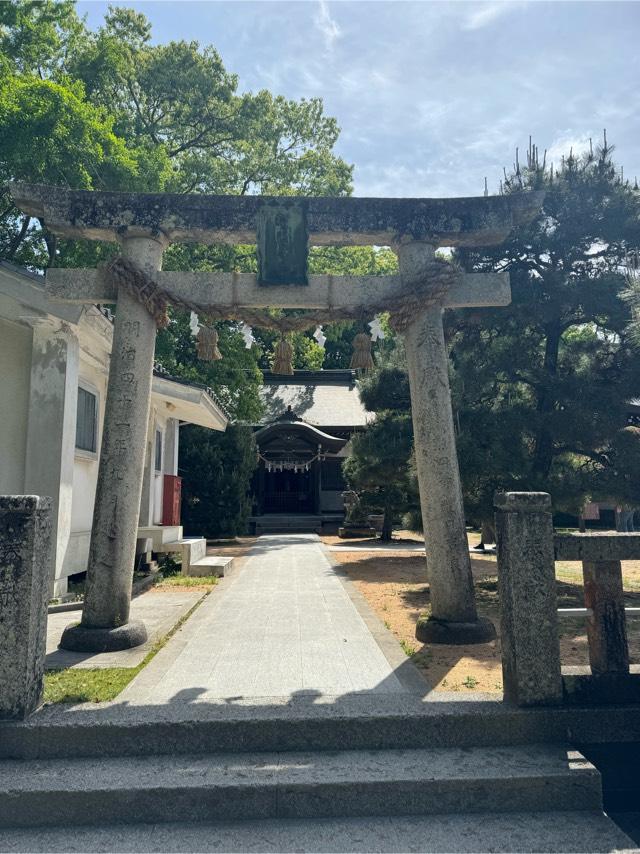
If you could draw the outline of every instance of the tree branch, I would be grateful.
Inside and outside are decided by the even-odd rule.
[[[13,260],[18,249],[25,238],[31,221],[31,216],[24,216],[21,227],[17,235],[12,239],[6,256],[6,260],[11,261]]]

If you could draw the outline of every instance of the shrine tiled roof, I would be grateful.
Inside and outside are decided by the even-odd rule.
[[[261,396],[265,411],[259,425],[268,424],[278,419],[289,407],[301,419],[307,423],[319,427],[363,427],[373,419],[373,413],[366,411],[360,398],[355,372],[346,370],[327,370],[325,371],[296,371],[293,376],[282,376],[265,373]]]

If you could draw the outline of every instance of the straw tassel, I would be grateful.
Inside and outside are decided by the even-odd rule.
[[[359,332],[353,340],[353,344],[354,350],[350,365],[351,369],[365,372],[374,369],[374,364],[371,352],[371,337],[363,332]]]
[[[212,327],[207,327],[201,326],[198,331],[196,348],[199,359],[205,361],[213,361],[222,359],[222,355],[218,348],[218,334],[216,329]]]
[[[276,345],[274,352],[272,367],[273,374],[290,375],[294,374],[292,362],[293,354],[293,346],[282,336]]]

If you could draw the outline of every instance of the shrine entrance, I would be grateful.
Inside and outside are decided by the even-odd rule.
[[[79,191],[47,186],[12,184],[10,189],[18,209],[40,220],[49,231],[63,237],[119,242],[122,254],[100,270],[49,269],[46,279],[49,298],[82,304],[117,303],[82,623],[67,628],[60,645],[79,651],[105,651],[138,645],[147,638],[144,624],[130,620],[131,589],[149,413],[156,329],[169,324],[168,305],[190,311],[208,320],[275,329],[280,337],[273,362],[276,373],[293,373],[288,333],[338,321],[365,322],[386,311],[395,332],[404,338],[411,395],[415,457],[428,562],[432,614],[416,628],[419,641],[437,643],[479,643],[495,638],[494,625],[477,614],[466,531],[448,375],[449,366],[443,326],[444,309],[508,305],[511,298],[508,273],[466,273],[435,255],[438,247],[490,246],[503,242],[514,228],[533,219],[540,210],[544,193],[526,192],[493,197],[439,199],[323,198],[149,194]],[[233,272],[161,272],[163,253],[171,242],[255,244],[259,275]],[[397,252],[399,273],[395,275],[367,276],[309,275],[308,270],[309,246],[391,246]],[[369,335],[360,331],[353,342],[361,357],[356,367],[372,366]],[[210,358],[220,357],[215,326],[207,326],[199,343]],[[298,433],[302,427],[290,421],[286,432]]]
[[[313,487],[313,474],[308,470],[285,469],[266,471],[265,478],[263,512],[273,514],[315,513],[317,509]]]
[[[280,417],[254,434],[258,449],[258,468],[254,481],[254,490],[257,500],[257,511],[259,515],[274,514],[317,514],[321,513],[322,477],[322,466],[344,448],[348,439],[328,434],[306,422],[289,408]]]

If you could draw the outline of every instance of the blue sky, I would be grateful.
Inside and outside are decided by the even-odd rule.
[[[342,133],[336,150],[355,167],[356,195],[413,196],[481,195],[485,175],[491,192],[496,192],[503,167],[512,164],[516,145],[524,152],[529,136],[558,163],[563,151],[582,149],[591,137],[598,142],[605,127],[627,177],[640,176],[640,50],[640,4],[632,2],[421,2],[368,2],[299,0],[295,2],[175,0],[128,2],[122,4],[143,11],[153,24],[154,42],[185,39],[216,46],[228,70],[238,73],[241,91],[265,88],[290,98],[322,96],[327,114],[337,117]],[[101,2],[78,2],[78,10],[94,28],[99,25],[109,4]]]

